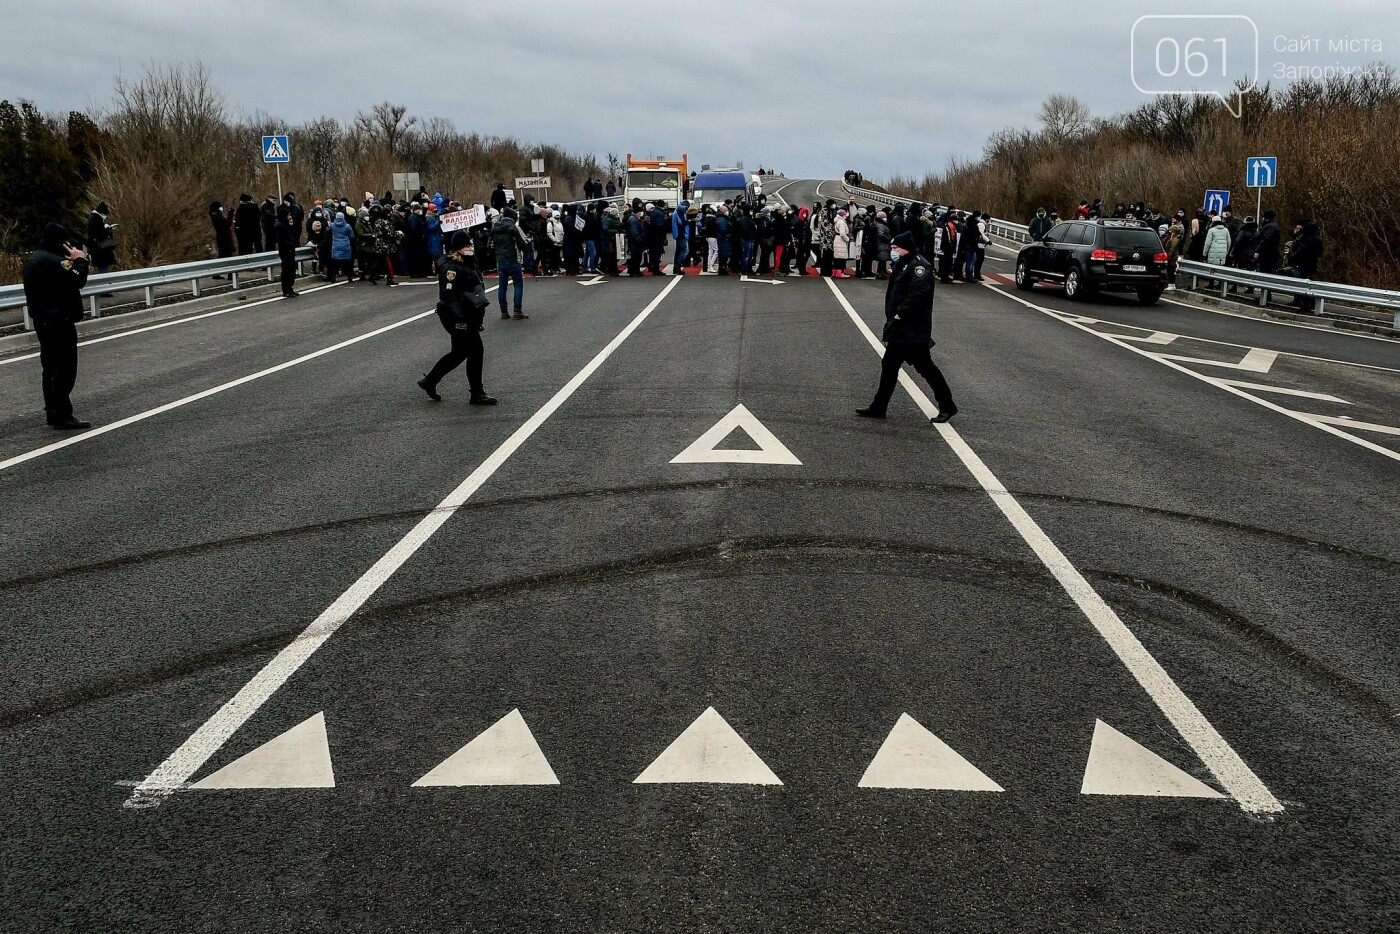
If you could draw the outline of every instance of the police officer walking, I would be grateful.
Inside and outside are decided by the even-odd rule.
[[[874,400],[869,407],[856,410],[859,416],[884,419],[903,363],[908,362],[931,386],[939,411],[930,421],[937,423],[947,422],[958,410],[952,399],[951,391],[941,372],[930,358],[932,309],[934,293],[934,269],[927,259],[918,254],[914,236],[906,230],[893,238],[891,252],[895,259],[890,275],[885,304],[886,321],[882,338],[887,348],[882,361],[880,383]]]
[[[39,248],[26,263],[22,276],[27,305],[39,340],[43,393],[48,425],[59,430],[88,429],[91,423],[74,418],[70,396],[76,381],[78,357],[76,323],[84,316],[81,290],[88,280],[89,262],[84,253],[72,245],[73,237],[60,224],[48,223],[43,231]]]
[[[490,304],[484,293],[482,278],[475,262],[473,240],[466,230],[458,230],[450,237],[449,252],[437,258],[439,298],[436,310],[441,323],[451,337],[451,348],[417,384],[434,401],[441,401],[436,385],[448,374],[465,361],[470,390],[469,403],[475,405],[496,405],[498,400],[485,393],[482,378],[484,350],[480,335],[485,310]]]

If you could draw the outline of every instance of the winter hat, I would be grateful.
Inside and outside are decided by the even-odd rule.
[[[341,223],[345,222],[346,216],[344,212],[337,212],[335,216],[335,220],[337,223]]]
[[[897,247],[909,253],[916,253],[916,243],[913,235],[910,231],[905,231],[894,237],[892,241],[892,246]]]
[[[449,252],[456,252],[471,244],[471,236],[466,230],[456,230],[452,235],[449,241]]]

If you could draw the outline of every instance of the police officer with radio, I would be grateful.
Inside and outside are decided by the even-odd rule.
[[[856,410],[859,416],[884,419],[903,363],[909,362],[931,385],[939,411],[931,420],[934,424],[947,422],[958,411],[945,378],[930,358],[931,326],[935,272],[931,263],[918,253],[913,233],[905,231],[893,238],[890,251],[895,260],[889,279],[885,304],[886,321],[882,338],[887,348],[883,358],[878,391],[870,406]]]
[[[434,401],[441,401],[436,385],[448,374],[465,361],[470,390],[469,403],[475,405],[496,405],[498,400],[485,393],[482,378],[484,350],[480,334],[483,329],[484,310],[490,306],[474,256],[475,250],[471,236],[465,229],[452,233],[449,243],[449,252],[439,257],[437,263],[439,298],[436,310],[441,323],[450,336],[451,348],[417,384]]]
[[[74,237],[61,225],[49,222],[43,230],[39,248],[26,263],[22,275],[26,301],[39,340],[43,393],[48,426],[61,430],[79,430],[91,427],[90,423],[74,418],[70,395],[76,381],[78,357],[76,324],[84,316],[81,290],[88,280],[89,262],[83,251],[73,246]]]

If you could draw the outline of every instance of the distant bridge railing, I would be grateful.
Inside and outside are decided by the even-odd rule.
[[[870,200],[890,205],[899,204],[928,203],[931,208],[940,209],[944,206],[936,203],[919,202],[915,200],[852,185],[842,182],[843,188],[850,194]],[[994,236],[1020,243],[1030,242],[1028,226],[998,219],[991,219],[988,232]]]
[[[89,312],[93,318],[101,317],[103,294],[145,289],[145,306],[154,307],[156,303],[155,289],[159,286],[188,283],[193,297],[201,296],[201,280],[219,276],[228,276],[234,289],[238,288],[240,275],[265,270],[267,282],[275,281],[274,268],[280,266],[280,255],[274,251],[254,254],[90,275],[81,294],[88,300]],[[22,284],[0,287],[0,309],[23,308],[25,330],[33,329]],[[295,253],[300,275],[302,263],[312,259],[312,247],[303,245]]]
[[[1191,276],[1192,289],[1199,288],[1199,279],[1208,278],[1219,285],[1222,297],[1226,297],[1229,286],[1236,285],[1256,289],[1258,306],[1266,306],[1272,292],[1281,292],[1296,296],[1306,296],[1315,300],[1315,311],[1320,315],[1324,312],[1326,300],[1334,300],[1390,310],[1394,316],[1393,326],[1400,330],[1400,292],[1310,279],[1301,279],[1286,275],[1272,274],[1213,265],[1208,263],[1183,259],[1178,264],[1179,274]]]

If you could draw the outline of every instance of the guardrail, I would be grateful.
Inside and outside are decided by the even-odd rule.
[[[234,289],[238,289],[240,273],[266,269],[267,282],[275,281],[274,268],[280,266],[280,255],[274,251],[240,256],[90,275],[81,293],[88,300],[91,317],[101,317],[101,298],[107,293],[144,289],[146,307],[154,307],[156,301],[155,290],[157,286],[189,282],[193,298],[201,295],[200,280],[220,276],[229,276]],[[0,287],[0,309],[23,308],[25,330],[33,329],[22,284]],[[302,263],[312,259],[312,247],[303,245],[295,252],[300,275]]]
[[[1222,297],[1226,297],[1229,286],[1238,285],[1257,290],[1259,307],[1267,305],[1271,292],[1281,292],[1296,296],[1308,296],[1316,301],[1315,312],[1321,316],[1328,300],[1349,301],[1357,304],[1388,309],[1394,313],[1393,327],[1400,330],[1400,292],[1239,269],[1183,259],[1179,262],[1178,273],[1191,276],[1193,289],[1198,288],[1200,278],[1207,278],[1219,283]]]
[[[1226,295],[1229,285],[1241,285],[1258,289],[1258,304],[1262,307],[1267,305],[1270,293],[1277,292],[1311,297],[1317,301],[1316,312],[1322,314],[1327,300],[1349,301],[1357,304],[1388,309],[1394,312],[1394,327],[1400,330],[1400,292],[1314,280],[1304,280],[1285,275],[1268,274],[1212,265],[1203,262],[1180,260],[1178,272],[1192,276],[1192,289],[1198,288],[1200,278],[1209,278],[1221,283],[1222,296]],[[989,234],[1020,243],[1031,242],[1028,226],[993,218],[989,227]],[[842,186],[848,193],[888,204],[912,204],[914,200],[849,185],[843,181]]]

